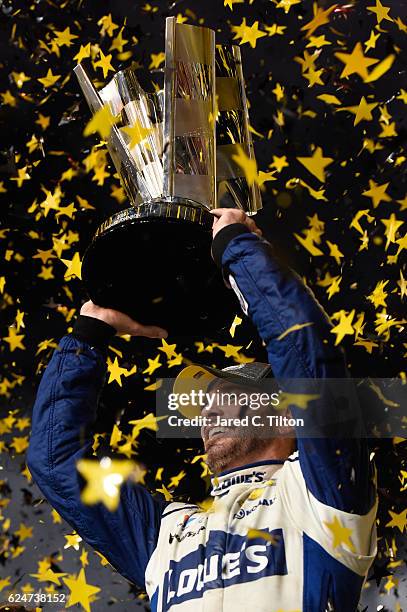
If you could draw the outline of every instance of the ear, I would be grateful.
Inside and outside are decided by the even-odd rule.
[[[276,426],[276,430],[281,437],[286,437],[284,438],[290,437],[295,438],[295,429],[293,426],[289,425],[282,425],[284,424]],[[291,412],[289,408],[285,408],[283,411],[279,411],[276,413],[280,416],[286,417],[288,419],[292,418],[292,416]]]

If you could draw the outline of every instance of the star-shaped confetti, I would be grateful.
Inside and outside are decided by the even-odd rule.
[[[158,99],[166,67],[163,15],[157,2],[135,3],[130,16],[118,7],[110,13],[98,2],[90,20],[80,2],[73,13],[67,4],[31,2],[27,11],[9,1],[2,67],[6,78],[0,88],[2,151],[0,162],[0,249],[3,263],[0,273],[1,350],[0,393],[3,409],[0,424],[1,483],[0,523],[3,540],[1,591],[5,602],[10,592],[54,594],[66,590],[66,607],[91,608],[126,597],[126,582],[117,575],[114,597],[106,580],[91,579],[91,586],[79,569],[94,566],[110,576],[109,560],[86,546],[78,533],[69,533],[63,518],[42,499],[26,464],[32,405],[21,399],[31,397],[63,335],[71,333],[86,294],[80,279],[80,261],[96,227],[108,217],[129,207],[123,181],[109,155],[115,131],[134,151],[150,159],[149,146],[166,145],[159,135],[161,116],[151,116],[152,106],[137,124],[130,106],[121,110],[113,101],[91,116],[71,70],[80,62],[98,92],[107,85],[113,91],[113,72],[131,67]],[[232,167],[239,176],[228,196],[246,198],[246,182],[262,189],[263,207],[256,221],[277,251],[281,240],[288,264],[292,260],[332,321],[330,340],[346,347],[348,367],[380,378],[383,371],[405,384],[407,374],[400,360],[407,356],[405,304],[407,298],[405,213],[407,209],[403,114],[407,104],[407,89],[404,83],[403,47],[407,26],[400,3],[372,0],[365,3],[288,0],[270,0],[266,12],[253,0],[219,0],[217,12],[199,11],[187,0],[172,11],[178,25],[213,27],[219,44],[229,38],[241,45],[251,134],[257,161],[245,143],[238,123],[228,123],[236,111],[218,109],[208,117],[210,128],[217,122],[217,146],[233,145]],[[166,377],[175,376],[185,364],[205,362],[214,367],[253,362],[261,346],[238,307],[228,313],[221,336],[201,335],[158,342],[116,335],[107,348],[106,404],[115,419],[108,431],[93,432],[91,451],[99,460],[107,449],[127,462],[137,458],[162,424],[153,411],[154,398]],[[375,430],[374,454],[379,474],[386,471],[386,491],[379,490],[381,512],[377,527],[379,568],[362,594],[373,598],[376,581],[397,612],[401,611],[403,551],[395,538],[406,535],[406,513],[399,501],[407,489],[407,472],[401,460],[405,442],[393,431],[385,442]],[[83,492],[90,485],[99,505],[118,503],[122,483],[153,481],[165,501],[175,501],[194,476],[208,485],[209,469],[202,454],[181,458],[181,449],[174,445],[174,455],[162,454],[159,444],[146,466],[127,475],[114,471],[105,478],[78,476]],[[355,523],[332,513],[324,530],[339,558],[359,540]],[[299,317],[280,329],[280,345],[316,324]],[[305,411],[317,397],[282,396],[283,408],[294,404]],[[38,556],[38,545],[52,530],[54,546],[47,557]],[[194,133],[187,141],[204,161],[207,153]],[[266,531],[254,530],[247,535],[262,538],[269,547],[276,543]],[[178,79],[178,93],[188,100],[194,94]],[[68,574],[67,557],[78,559],[76,574]],[[24,516],[18,517],[20,491],[24,497]],[[202,511],[213,511],[212,500],[202,503]],[[261,498],[262,489],[253,489],[252,502]],[[8,466],[15,470],[13,479],[7,479]],[[139,598],[135,586],[130,595]],[[384,403],[393,413],[397,407]],[[15,576],[24,576],[16,586]]]
[[[318,6],[317,2],[313,2],[313,11],[314,15],[312,20],[303,26],[302,25],[301,30],[306,31],[306,35],[309,37],[318,29],[325,24],[329,23],[329,16],[333,12],[337,5],[335,4],[328,8],[329,9],[324,10]]]
[[[248,182],[249,186],[253,185],[254,183],[258,182],[258,178],[257,163],[255,159],[248,156],[240,146],[238,149],[238,154],[232,156],[233,161],[234,161],[241,167]]]
[[[375,183],[375,181],[369,178],[369,189],[362,192],[362,195],[366,196],[371,198],[374,208],[376,208],[382,201],[387,202],[391,201],[391,197],[386,193],[386,191],[389,185],[389,182],[380,185]]]
[[[334,549],[340,546],[345,546],[352,551],[355,551],[354,546],[350,538],[352,534],[352,529],[344,527],[341,522],[335,515],[332,522],[323,522],[330,531],[332,535],[332,544]]]
[[[224,6],[229,8],[232,12],[233,10],[233,5],[236,4],[243,4],[244,2],[244,0],[224,0]]]
[[[369,77],[367,68],[377,63],[380,60],[373,58],[365,57],[363,53],[362,44],[358,42],[351,53],[349,54],[341,52],[335,53],[336,57],[345,64],[342,72],[339,78],[344,78],[353,74],[358,74],[362,79],[366,79]]]
[[[134,125],[121,128],[122,133],[123,132],[130,138],[129,147],[132,148],[144,141],[152,131],[152,128],[146,128],[142,126],[140,122],[136,121]]]
[[[321,147],[316,147],[311,157],[297,157],[298,161],[312,174],[318,178],[321,182],[325,182],[325,168],[333,162],[333,158],[324,157],[323,152]]]
[[[63,572],[55,572],[51,569],[47,563],[46,563],[44,567],[40,568],[37,574],[29,574],[33,577],[36,578],[38,582],[50,582],[60,587],[61,583],[61,578],[67,574]]]
[[[149,65],[149,69],[158,69],[165,60],[165,52],[161,52],[156,54],[152,53],[151,56],[151,61]]]
[[[368,103],[363,95],[361,99],[357,106],[343,107],[338,110],[347,110],[355,114],[354,125],[355,126],[357,125],[363,120],[371,121],[373,119],[372,110],[378,106],[377,102]]]
[[[258,30],[259,22],[255,21],[252,26],[246,26],[243,31],[242,39],[239,44],[249,43],[252,48],[256,48],[257,40],[268,35],[264,32]]]
[[[87,583],[84,568],[82,568],[76,578],[63,578],[64,581],[70,592],[68,601],[66,605],[69,607],[79,603],[87,612],[91,611],[90,605],[91,597],[93,601],[93,597],[102,590],[98,587]]]
[[[385,6],[379,1],[381,0],[376,0],[376,2],[375,6],[369,6],[368,5],[367,10],[376,15],[377,20],[377,24],[380,24],[384,20],[392,21],[392,19],[389,15],[390,7]]]
[[[121,377],[129,374],[127,368],[121,367],[119,364],[117,355],[112,363],[109,359],[107,367],[109,375],[108,381],[108,385],[114,381],[121,387],[122,383]]]
[[[100,51],[100,58],[98,61],[93,63],[94,68],[100,68],[103,72],[103,77],[106,78],[108,74],[109,70],[110,71],[114,72],[114,68],[111,64],[112,54],[105,55],[101,49]]]
[[[49,88],[56,84],[56,83],[61,77],[61,75],[54,75],[52,72],[51,68],[49,68],[45,77],[39,78],[38,77],[38,81],[46,88]]]
[[[390,510],[389,512],[391,519],[386,525],[386,527],[397,527],[402,534],[407,525],[407,508],[406,508],[399,513],[394,512]]]
[[[161,355],[158,355],[153,359],[148,358],[148,366],[147,368],[143,370],[143,374],[145,374],[152,375],[155,371],[157,369],[161,367],[160,356]]]
[[[404,220],[398,220],[393,212],[388,219],[381,219],[381,221],[385,227],[385,231],[386,241],[385,250],[387,250],[390,244],[396,242],[396,235],[400,227],[404,224]]]
[[[4,341],[8,343],[11,353],[17,349],[25,350],[25,347],[23,343],[24,334],[18,334],[16,328],[9,326],[8,335],[3,338]]]
[[[82,263],[80,259],[79,253],[75,253],[71,260],[60,258],[67,268],[63,277],[68,280],[74,277],[81,279],[81,265]]]
[[[332,333],[336,335],[335,345],[338,345],[343,339],[347,335],[354,335],[354,329],[352,323],[355,314],[354,310],[347,314],[344,310],[340,310],[339,316],[340,314],[339,323],[330,330]]]
[[[85,45],[81,45],[79,52],[75,55],[73,59],[75,59],[78,63],[78,64],[82,62],[82,60],[91,57],[91,47],[90,43],[89,43]]]
[[[109,511],[113,511],[117,509],[120,499],[120,488],[129,477],[137,473],[137,465],[133,461],[123,460],[113,460],[106,457],[99,461],[83,459],[77,463],[77,468],[79,472],[86,480],[86,484],[81,494],[81,498],[82,502],[89,505],[93,505],[97,503],[103,503]]]
[[[106,104],[94,114],[92,118],[88,123],[84,131],[84,136],[88,136],[91,134],[98,133],[102,139],[106,139],[109,135],[111,131],[113,125],[118,122],[118,118],[114,117],[111,111],[110,106]]]

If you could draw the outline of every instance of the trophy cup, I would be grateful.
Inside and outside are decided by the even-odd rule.
[[[80,64],[74,70],[92,114],[107,105],[115,119],[106,145],[132,206],[106,219],[97,230],[83,257],[82,278],[90,298],[98,305],[118,309],[145,324],[157,324],[175,334],[183,335],[218,330],[231,322],[236,303],[211,258],[210,251],[213,217],[208,211],[220,206],[240,208],[252,215],[262,206],[258,185],[249,186],[242,169],[232,160],[241,147],[250,158],[254,156],[249,124],[239,47],[215,47],[215,33],[208,28],[180,24],[171,16],[166,22],[164,89],[156,93],[148,93],[142,89],[132,68],[117,72],[105,87],[97,91]]]

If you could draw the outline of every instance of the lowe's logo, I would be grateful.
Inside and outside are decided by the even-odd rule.
[[[241,474],[234,476],[232,476],[224,480],[218,485],[213,487],[213,492],[216,493],[227,489],[236,484],[240,484],[245,483],[245,484],[254,483],[259,483],[264,481],[265,472],[258,472],[254,471],[250,474]]]
[[[205,590],[220,588],[225,588],[234,584],[251,582],[264,577],[276,575],[287,575],[287,570],[283,534],[282,529],[261,530],[272,536],[272,542],[262,537],[249,538],[241,535],[224,532],[219,530],[210,532],[206,545],[201,544],[196,549],[178,561],[171,561],[169,568],[164,577],[163,588],[162,611],[164,612],[172,606],[186,601],[200,598]]]

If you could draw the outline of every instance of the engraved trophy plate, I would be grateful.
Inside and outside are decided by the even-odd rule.
[[[143,323],[158,324],[171,332],[184,335],[218,329],[230,323],[236,306],[233,294],[226,287],[210,256],[212,216],[208,211],[219,206],[238,207],[253,215],[262,205],[257,185],[249,187],[242,170],[233,160],[240,146],[250,158],[253,154],[239,47],[215,47],[215,33],[208,28],[179,23],[172,17],[166,19],[164,90],[150,94],[142,89],[132,68],[119,71],[101,90],[96,90],[80,64],[74,70],[92,114],[107,106],[114,119],[107,142],[109,153],[132,206],[105,220],[97,230],[83,257],[82,278],[90,298],[99,305],[119,309]]]

